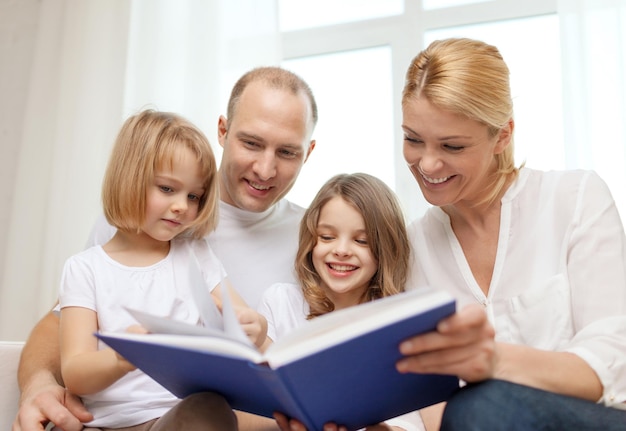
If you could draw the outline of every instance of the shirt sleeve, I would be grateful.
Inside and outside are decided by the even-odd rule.
[[[626,400],[626,241],[622,223],[613,199],[608,188],[602,179],[591,171],[582,179],[571,236],[567,250],[567,270],[570,283],[574,330],[575,334],[565,350],[576,354],[586,361],[596,373],[603,384],[604,392],[601,401],[607,405],[621,407]]]
[[[96,311],[96,303],[94,287],[94,275],[88,263],[84,258],[84,253],[70,257],[65,263],[62,273],[59,294],[59,303],[55,310],[60,313],[60,309],[70,306],[75,306],[87,308]]]

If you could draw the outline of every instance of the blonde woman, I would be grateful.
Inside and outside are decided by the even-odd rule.
[[[469,385],[450,400],[443,417],[442,430],[470,430],[625,429],[626,412],[622,410],[626,396],[626,242],[620,217],[606,184],[593,171],[541,171],[514,165],[513,148],[514,120],[507,65],[495,47],[473,39],[448,39],[434,42],[414,59],[408,70],[402,104],[405,159],[425,198],[434,206],[408,229],[415,254],[409,286],[431,285],[452,292],[461,306],[483,307],[495,333],[495,339],[485,333],[482,344],[464,342],[459,332],[432,334],[411,340],[401,348],[407,357],[398,366],[405,372],[446,372],[456,374],[470,382],[485,382]]]

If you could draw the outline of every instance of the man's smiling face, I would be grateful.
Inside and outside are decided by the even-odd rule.
[[[232,119],[220,118],[218,126],[218,138],[223,151],[220,169],[220,184],[221,200],[241,209],[253,212],[263,212],[283,198],[292,187],[303,165],[316,143],[309,140],[313,128],[310,105],[306,96],[302,93],[294,94],[287,90],[272,88],[259,81],[250,83],[242,93]]]

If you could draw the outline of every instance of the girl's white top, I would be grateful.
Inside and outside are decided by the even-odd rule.
[[[198,259],[206,286],[209,291],[219,284],[224,274],[223,268],[205,240],[173,239],[171,243],[170,252],[163,260],[147,267],[128,267],[110,258],[100,246],[94,246],[68,259],[63,269],[60,291],[60,307],[84,307],[97,312],[99,331],[124,332],[127,327],[137,323],[123,307],[127,307],[192,324],[199,324],[199,313],[192,298],[189,284],[190,252]],[[88,426],[116,428],[136,425],[161,416],[177,403],[178,399],[141,371],[137,370],[129,373],[101,392],[82,397],[87,408],[95,416]],[[97,348],[102,349],[107,346],[99,340]]]

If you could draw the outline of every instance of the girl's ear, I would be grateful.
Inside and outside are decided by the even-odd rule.
[[[510,144],[512,139],[514,127],[514,120],[511,118],[503,128],[499,132],[498,136],[498,140],[496,143],[494,150],[494,154],[499,154],[503,152]]]

